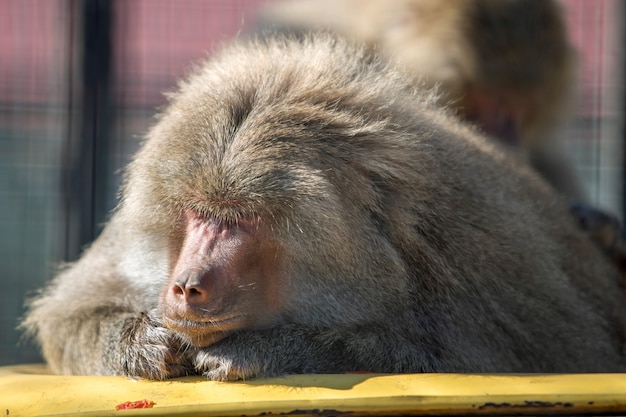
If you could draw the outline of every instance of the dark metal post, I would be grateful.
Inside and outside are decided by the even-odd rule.
[[[104,219],[105,206],[101,202],[106,189],[107,173],[107,163],[113,114],[111,103],[112,71],[112,23],[114,0],[69,0],[71,21],[70,42],[72,49],[70,68],[72,73],[69,90],[69,108],[68,129],[69,135],[64,156],[65,160],[64,199],[67,235],[65,256],[67,260],[73,260],[78,257],[83,247],[95,238],[99,230],[99,225]]]

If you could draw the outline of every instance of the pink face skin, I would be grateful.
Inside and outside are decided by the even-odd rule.
[[[260,326],[271,322],[276,312],[279,296],[276,290],[276,280],[280,275],[279,256],[280,250],[262,231],[258,221],[242,220],[231,224],[187,210],[185,214],[185,235],[168,284],[162,293],[161,302],[166,325],[183,336],[194,346],[201,347],[214,343],[236,330]]]

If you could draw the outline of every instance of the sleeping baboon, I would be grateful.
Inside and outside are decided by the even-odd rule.
[[[361,44],[399,66],[405,75],[417,82],[439,86],[439,101],[455,109],[457,113],[525,159],[559,192],[573,204],[572,213],[580,225],[609,256],[626,258],[625,244],[619,239],[605,247],[606,235],[621,236],[621,225],[616,217],[591,206],[561,143],[559,134],[572,110],[575,93],[576,58],[557,1],[546,0],[290,0],[268,4],[260,13],[260,28],[271,27],[296,33],[322,29],[332,31]]]
[[[181,84],[128,169],[121,202],[101,235],[78,262],[64,271],[32,302],[22,326],[38,338],[52,371],[67,374],[117,374],[159,379],[198,373],[219,381],[293,373],[384,372],[577,372],[624,370],[621,343],[624,302],[617,271],[564,213],[564,206],[540,177],[435,105],[432,93],[417,90],[392,68],[360,49],[327,34],[234,42]]]

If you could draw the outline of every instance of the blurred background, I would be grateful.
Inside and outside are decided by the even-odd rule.
[[[268,0],[0,0],[0,266],[0,365],[41,361],[38,351],[30,341],[23,341],[15,326],[23,311],[24,299],[51,278],[59,263],[75,260],[83,247],[97,236],[108,214],[116,204],[122,168],[129,160],[159,107],[166,103],[162,93],[172,89],[177,79],[189,72],[192,63],[208,56],[224,42],[254,27],[256,11]],[[580,61],[578,79],[580,94],[576,115],[564,134],[568,153],[593,203],[623,219],[624,96],[625,38],[623,27],[626,16],[624,4],[618,0],[562,0],[572,42],[578,50]]]

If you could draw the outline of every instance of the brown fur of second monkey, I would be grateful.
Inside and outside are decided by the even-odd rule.
[[[260,27],[274,27],[296,31],[329,30],[364,45],[399,66],[409,78],[440,87],[440,101],[455,108],[461,116],[474,122],[488,134],[526,155],[537,170],[558,190],[573,200],[582,201],[585,197],[572,168],[558,147],[557,134],[573,109],[576,63],[575,51],[570,44],[558,2],[549,0],[300,0],[289,0],[270,3],[260,11]]]
[[[100,236],[77,263],[64,270],[31,304],[22,326],[37,338],[53,372],[68,374],[117,374],[159,379],[189,374],[201,374],[218,381],[293,373],[380,372],[585,372],[625,370],[621,347],[624,301],[616,270],[563,212],[563,203],[538,176],[466,126],[434,106],[428,92],[416,91],[400,74],[361,50],[333,37],[319,35],[295,40],[284,38],[235,43],[202,66],[180,86],[129,167],[121,204]]]

